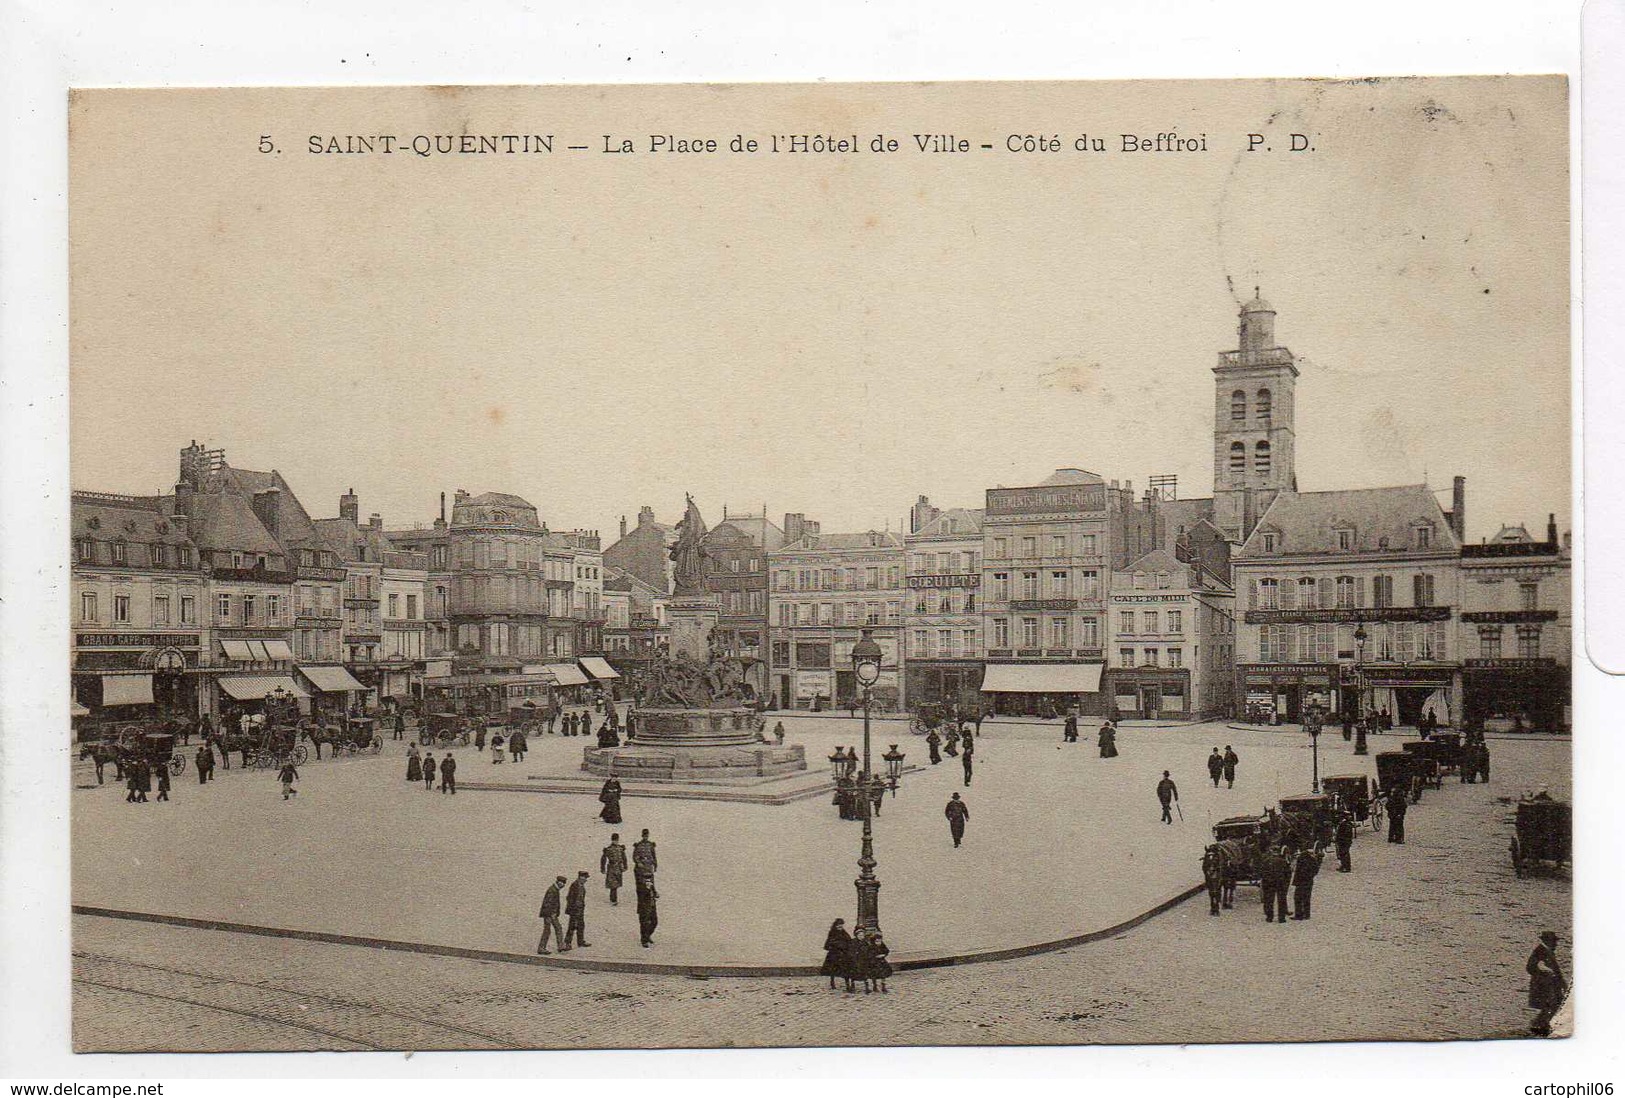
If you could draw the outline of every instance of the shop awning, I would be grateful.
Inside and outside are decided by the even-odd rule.
[[[424,678],[449,678],[452,674],[452,661],[446,660],[431,660],[425,662]]]
[[[294,654],[286,641],[275,639],[269,639],[262,642],[271,660],[293,660]]]
[[[251,662],[255,658],[245,641],[230,639],[222,639],[220,643],[228,659],[245,662]]]
[[[358,681],[344,667],[328,666],[302,666],[298,669],[312,684],[317,690],[326,693],[338,693],[354,691],[363,691],[368,689]]]
[[[232,698],[241,701],[263,701],[265,695],[273,692],[279,687],[288,693],[300,698],[308,698],[309,694],[300,687],[290,675],[238,675],[220,677],[219,682],[220,688]]]
[[[149,673],[140,675],[103,676],[102,680],[103,706],[147,704],[153,704],[152,677]]]
[[[70,699],[70,717],[81,717],[90,715],[91,710],[80,703],[77,698]]]
[[[985,693],[1093,693],[1099,690],[1103,664],[1067,664],[987,664],[981,691]]]
[[[258,640],[246,640],[246,644],[254,660],[258,662],[269,662],[271,658],[262,642]]]
[[[579,668],[573,664],[546,664],[546,671],[553,676],[558,685],[565,686],[586,685],[589,681],[587,675]]]
[[[615,679],[621,677],[606,660],[601,657],[587,656],[579,659],[581,665],[594,679],[603,680]]]

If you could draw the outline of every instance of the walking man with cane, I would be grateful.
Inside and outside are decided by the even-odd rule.
[[[1161,805],[1161,821],[1171,825],[1173,821],[1171,809],[1178,801],[1178,794],[1176,785],[1171,779],[1169,771],[1165,770],[1161,779],[1156,787],[1156,793]],[[1182,821],[1182,808],[1179,815]]]

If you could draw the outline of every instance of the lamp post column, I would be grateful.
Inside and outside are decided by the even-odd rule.
[[[871,688],[865,684],[863,688],[864,723],[863,728],[863,766],[860,787],[856,791],[862,800],[863,809],[861,854],[858,862],[860,873],[855,882],[858,895],[858,912],[857,927],[859,931],[878,931],[878,895],[880,883],[874,871],[878,862],[874,858],[872,828],[873,804],[870,786],[873,780],[871,765]]]

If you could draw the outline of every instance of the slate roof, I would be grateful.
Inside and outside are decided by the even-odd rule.
[[[108,494],[74,492],[70,500],[72,537],[111,541],[121,538],[131,542],[185,546],[194,544],[183,524],[174,523],[156,497],[121,497]]]
[[[872,549],[903,549],[902,542],[897,534],[877,531],[858,533],[812,534],[783,547],[782,552],[807,552]],[[873,544],[877,538],[880,544]]]
[[[728,516],[709,531],[708,537],[730,528],[746,539],[768,551],[774,551],[784,546],[784,535],[782,530],[775,524],[761,516]]]
[[[253,511],[249,498],[234,490],[206,490],[193,493],[187,508],[190,538],[199,546],[210,551],[221,550],[282,555],[283,549],[265,528]],[[173,514],[177,506],[174,495],[161,498],[168,511]]]
[[[1262,556],[1262,535],[1274,531],[1281,535],[1278,553],[1288,555],[1320,554],[1345,556],[1347,551],[1338,549],[1337,531],[1342,525],[1353,529],[1356,553],[1399,552],[1414,549],[1414,525],[1425,522],[1433,528],[1433,543],[1429,551],[1459,552],[1459,545],[1432,490],[1423,484],[1392,487],[1304,493],[1282,492],[1275,498],[1237,556],[1248,560]]]
[[[1066,468],[1057,470],[1036,486],[1041,487],[1104,483],[1104,478],[1097,474],[1084,470],[1073,468]]]
[[[934,537],[973,536],[980,534],[983,528],[985,510],[978,508],[953,508],[944,511],[935,519],[910,536],[919,538]]]
[[[353,563],[363,560],[357,552],[357,546],[364,545],[368,551],[365,563],[383,563],[384,553],[397,551],[381,531],[368,526],[360,526],[346,517],[315,519],[314,526],[323,545],[336,553],[342,562]]]
[[[274,470],[267,472],[242,469],[226,465],[216,474],[228,485],[248,496],[274,488],[278,490],[277,499],[277,538],[286,547],[317,547],[319,539],[312,519],[284,478]]]

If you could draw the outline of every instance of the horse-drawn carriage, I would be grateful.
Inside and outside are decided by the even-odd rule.
[[[1232,908],[1237,884],[1259,884],[1264,850],[1270,841],[1269,832],[1271,816],[1232,816],[1213,825],[1214,842],[1205,848],[1201,864],[1204,880],[1208,890],[1212,914],[1218,915],[1220,908]]]
[[[954,707],[943,703],[921,703],[914,708],[910,715],[910,730],[912,734],[924,736],[935,730],[943,734],[951,727],[956,727],[957,717]]]
[[[1516,811],[1514,835],[1510,841],[1510,851],[1515,873],[1520,878],[1524,877],[1533,863],[1546,863],[1555,868],[1572,863],[1572,807],[1569,802],[1554,800],[1542,795],[1520,799]]]
[[[1449,752],[1431,740],[1418,740],[1402,743],[1403,751],[1413,758],[1412,775],[1424,786],[1430,786],[1436,789],[1442,788],[1442,762]]]
[[[279,767],[290,761],[296,766],[305,764],[309,757],[309,750],[300,741],[301,731],[298,724],[280,722],[257,725],[248,735],[243,750],[244,765],[258,769],[269,769]]]
[[[104,777],[103,767],[110,761],[115,765],[116,778],[123,779],[126,768],[136,761],[145,763],[151,770],[166,769],[176,777],[185,771],[186,756],[176,749],[177,734],[171,721],[159,720],[113,726],[104,726],[96,730],[94,737],[80,740],[79,758],[91,760],[96,765],[98,784],[102,784]]]
[[[321,722],[306,719],[299,724],[299,738],[310,741],[316,748],[317,757],[321,758],[321,749],[324,744],[330,748],[333,758],[344,754],[381,753],[384,739],[378,729],[377,718],[345,716],[335,720]]]
[[[1365,774],[1328,776],[1321,781],[1322,790],[1333,799],[1338,811],[1348,811],[1357,823],[1368,823],[1375,830],[1380,827],[1384,813],[1383,802],[1373,795],[1370,779]]]
[[[1420,801],[1425,777],[1418,764],[1425,761],[1411,752],[1380,752],[1375,758],[1378,775],[1378,796],[1387,797],[1397,789],[1409,795],[1412,804]]]
[[[419,744],[425,747],[447,747],[456,744],[466,746],[471,742],[475,723],[479,718],[466,717],[458,714],[441,712],[427,714],[419,734]]]
[[[1338,811],[1334,797],[1323,794],[1306,794],[1281,798],[1279,821],[1281,843],[1296,849],[1329,845],[1333,840]]]

